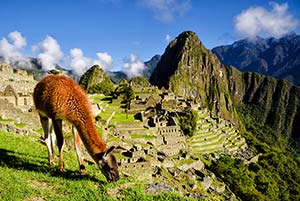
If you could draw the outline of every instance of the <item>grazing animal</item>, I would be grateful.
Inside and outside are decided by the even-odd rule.
[[[82,174],[86,174],[85,166],[83,164],[83,160],[80,151],[80,145],[82,140],[87,150],[109,182],[119,180],[119,175],[118,168],[116,159],[112,152],[114,147],[107,148],[106,144],[98,135],[95,127],[90,104],[87,96],[83,89],[73,80],[63,75],[49,75],[41,80],[35,87],[33,97],[35,106],[38,111],[40,119],[44,132],[44,139],[48,149],[48,160],[50,164],[53,164],[55,157],[55,147],[51,133],[53,128],[56,136],[59,153],[59,168],[62,172],[64,170],[63,151],[64,140],[62,130],[62,120],[68,120],[73,126],[73,132],[76,152],[79,165]],[[50,118],[52,121],[52,126],[48,123]],[[77,133],[75,130],[76,127]]]

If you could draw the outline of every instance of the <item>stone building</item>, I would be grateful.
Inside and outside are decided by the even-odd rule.
[[[18,70],[14,71],[9,65],[5,64],[0,64],[0,99],[8,101],[8,102],[13,104],[14,106],[24,110],[28,110],[33,104],[33,100],[32,96],[34,88],[37,82],[38,81],[35,81],[32,75],[28,75],[26,71],[20,70]]]

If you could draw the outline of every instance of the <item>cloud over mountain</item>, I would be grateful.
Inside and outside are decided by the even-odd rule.
[[[130,54],[130,58],[126,59],[124,62],[123,67],[123,71],[127,74],[128,78],[130,78],[138,76],[142,76],[144,70],[146,66],[145,65],[143,61],[138,58],[135,54]]]
[[[0,57],[2,57],[6,63],[12,64],[13,63],[18,63],[18,65],[23,66],[28,68],[29,64],[29,59],[25,57],[22,53],[22,48],[24,48],[27,44],[25,37],[23,37],[21,33],[17,31],[15,31],[8,34],[8,40],[7,38],[3,38],[0,42]]]
[[[84,72],[88,70],[88,68],[92,66],[93,65],[97,64],[105,71],[109,70],[112,66],[113,61],[112,56],[105,52],[97,52],[96,55],[96,59],[89,58],[84,56],[84,54],[82,50],[78,48],[74,48],[70,50],[70,54],[71,60],[69,64],[66,65],[68,65],[72,68],[71,69],[76,75],[81,76]]]
[[[109,70],[112,66],[113,60],[111,55],[110,55],[106,52],[99,52],[97,53],[96,54],[97,58],[94,62],[94,64],[97,64],[105,71]]]
[[[35,46],[34,49],[39,51],[40,53],[38,55],[39,62],[44,70],[49,70],[55,68],[56,65],[62,60],[64,55],[60,48],[60,46],[56,40],[52,37],[51,36],[47,36],[46,38]]]
[[[87,68],[91,66],[92,60],[89,58],[85,57],[82,50],[78,48],[74,48],[70,50],[70,52],[71,60],[69,65],[74,73],[77,75],[82,75],[87,69]]]
[[[69,55],[65,55],[62,51],[59,43],[56,39],[51,36],[46,36],[46,38],[36,44],[32,46],[32,53],[36,52],[38,61],[44,71],[50,70],[63,63],[63,66],[71,69],[76,75],[80,76],[90,67],[95,64],[97,64],[104,70],[112,70],[113,61],[112,56],[106,52],[97,52],[95,58],[90,58],[85,56],[82,50],[78,48],[74,48],[69,51]],[[18,31],[13,32],[9,33],[7,38],[3,38],[0,41],[0,56],[2,60],[6,63],[26,69],[31,68],[32,64],[31,64],[29,56],[24,56],[22,52],[23,48],[27,46],[27,42],[25,37]]]
[[[262,7],[251,7],[248,9],[241,12],[235,19],[235,30],[242,35],[249,37],[253,37],[258,35],[278,37],[282,36],[294,30],[299,25],[299,21],[296,20],[288,11],[288,3],[280,4],[273,2],[271,2],[270,4],[272,8],[271,10],[267,10]]]

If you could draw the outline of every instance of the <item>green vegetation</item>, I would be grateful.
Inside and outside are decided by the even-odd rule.
[[[108,77],[105,77],[104,81],[103,81],[100,83],[95,84],[90,87],[89,86],[88,93],[93,94],[102,94],[106,95],[106,96],[111,94],[113,92],[114,88],[113,84],[109,79]]]
[[[125,104],[121,107],[124,107],[126,112],[126,118],[128,118],[128,110],[130,110],[130,108],[131,100],[134,99],[135,95],[134,91],[126,80],[122,80],[116,88],[113,94],[113,98],[117,99],[120,95],[122,98],[122,103]]]
[[[300,192],[300,174],[299,170],[300,166],[299,159],[297,161],[287,154],[274,151],[272,151],[259,157],[259,161],[255,163],[246,164],[239,160],[225,156],[216,161],[213,162],[210,168],[214,173],[228,184],[231,190],[243,200],[300,200],[299,190]]]
[[[254,153],[260,153],[257,163],[245,163],[240,160],[225,156],[213,162],[209,165],[209,169],[215,173],[219,177],[228,185],[233,192],[243,200],[300,200],[300,161],[296,151],[289,147],[286,141],[282,139],[282,136],[268,126],[258,122],[249,115],[246,111],[241,108],[239,110],[240,116],[244,123],[247,130],[243,135],[246,139],[248,145]]]
[[[15,123],[15,126],[19,128],[24,128],[26,125],[27,124],[21,123]]]
[[[7,123],[13,122],[13,120],[11,119],[3,119],[0,115],[0,122]]]
[[[133,78],[128,82],[132,84],[132,85],[136,85],[142,87],[150,87],[151,85],[148,80],[144,77],[135,77]]]
[[[134,122],[134,115],[132,114],[128,114],[124,113],[116,112],[112,118],[112,121],[115,122]]]
[[[80,175],[76,158],[75,151],[65,151],[64,155],[66,170],[62,173],[58,171],[56,165],[52,166],[48,165],[46,146],[39,143],[37,138],[26,136],[20,136],[13,134],[0,131],[0,200],[121,200],[191,200],[182,196],[177,192],[172,192],[152,195],[144,192],[145,185],[138,181],[128,178],[121,177],[119,181],[112,183],[107,183],[105,178],[94,164],[90,165],[86,163],[86,167],[89,174],[85,176]]]
[[[197,123],[198,113],[196,111],[192,111],[192,110],[184,114],[180,114],[179,116],[179,120],[181,129],[185,135],[190,137],[193,136],[193,135],[197,128]]]
[[[80,86],[86,90],[88,91],[86,92],[93,94],[97,93],[100,94],[109,95],[113,92],[114,88],[113,84],[109,77],[106,75],[101,67],[97,65],[93,65],[86,73],[85,72],[82,76],[79,82]]]

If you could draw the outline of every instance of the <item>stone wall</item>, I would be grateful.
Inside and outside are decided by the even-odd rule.
[[[2,131],[18,134],[23,135],[40,136],[40,134],[32,130],[18,128],[12,125],[3,123],[0,122],[0,130]]]
[[[15,105],[11,103],[6,100],[0,99],[0,115],[3,120],[9,119],[13,121],[12,124],[18,123],[22,123],[25,124],[26,128],[29,129],[37,129],[37,125],[40,125],[38,114],[35,112],[22,111],[21,109],[14,106]]]

